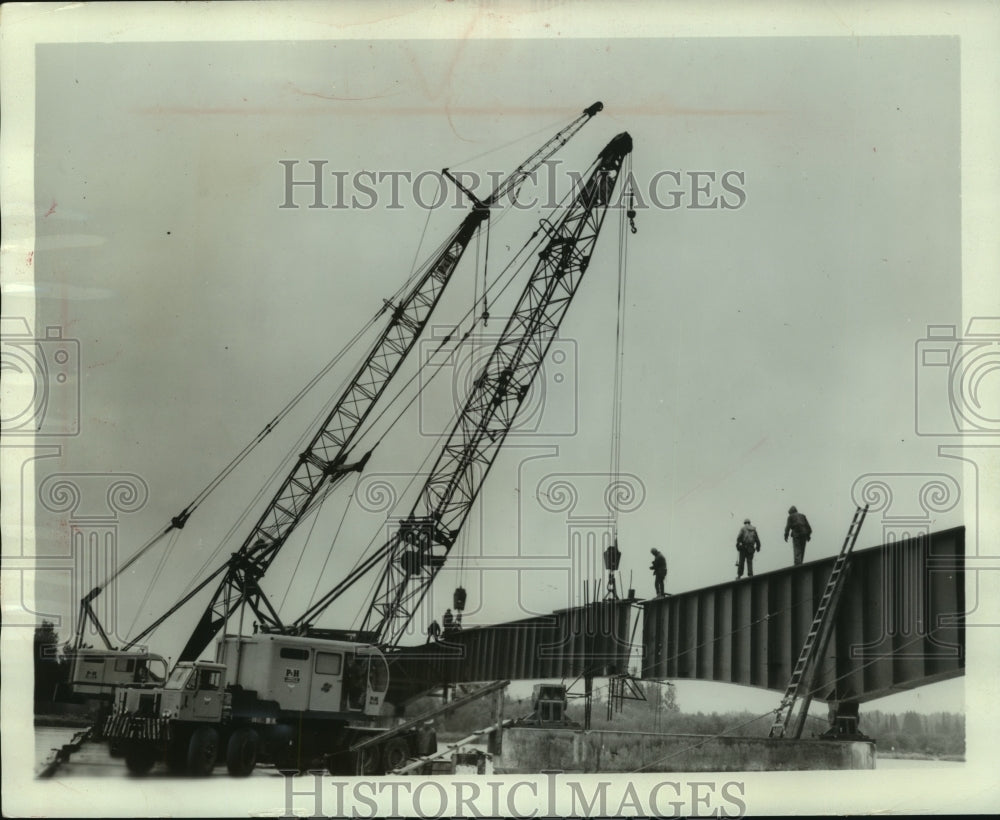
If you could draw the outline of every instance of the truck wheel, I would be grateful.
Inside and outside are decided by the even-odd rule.
[[[175,775],[182,775],[186,773],[187,769],[187,756],[189,744],[189,739],[186,733],[182,733],[170,741],[165,750],[164,761],[169,772]]]
[[[211,773],[217,759],[219,744],[219,736],[217,731],[208,725],[197,728],[193,733],[188,746],[187,761],[188,773],[194,776],[206,776]]]
[[[145,746],[135,746],[126,750],[124,757],[126,766],[129,772],[136,775],[145,775],[152,769],[156,761],[156,756],[155,752],[151,747]]]
[[[409,748],[407,742],[402,738],[392,738],[384,744],[382,756],[386,774],[404,765],[410,756]]]
[[[258,751],[258,735],[253,729],[244,728],[233,732],[229,739],[227,746],[227,770],[230,775],[236,777],[246,777],[252,772],[256,764]]]

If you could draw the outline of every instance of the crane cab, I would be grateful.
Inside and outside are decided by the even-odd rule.
[[[243,689],[254,691],[258,700],[276,703],[281,711],[312,712],[330,717],[339,716],[349,718],[374,717],[380,714],[388,685],[388,665],[382,653],[374,646],[346,641],[263,633],[251,636],[227,635],[219,645],[217,660],[229,670],[230,683]]]
[[[162,684],[167,679],[167,661],[159,655],[113,650],[80,649],[74,652],[71,661],[70,690],[74,695],[109,700],[113,698],[116,689],[124,686],[151,687]]]

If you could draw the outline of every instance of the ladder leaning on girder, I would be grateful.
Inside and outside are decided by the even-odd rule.
[[[840,552],[834,565],[805,641],[769,733],[770,738],[784,737],[795,704],[803,690],[802,700],[792,737],[800,737],[809,706],[812,699],[818,659],[824,654],[832,632],[832,627],[849,568],[850,557],[869,507],[867,504],[864,508],[857,507]],[[803,687],[803,681],[809,682]]]

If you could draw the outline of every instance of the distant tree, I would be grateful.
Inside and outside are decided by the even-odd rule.
[[[65,658],[60,654],[59,639],[52,622],[44,620],[35,628],[33,654],[34,678],[34,701],[37,709],[40,704],[51,703],[55,698],[57,686],[68,679],[68,664]]]
[[[676,688],[671,685],[658,683],[653,681],[647,681],[642,684],[642,688],[645,695],[647,703],[655,710],[657,709],[664,712],[679,712],[676,695]]]
[[[910,735],[916,735],[923,734],[925,730],[923,718],[920,714],[914,711],[908,711],[903,714],[902,731]]]

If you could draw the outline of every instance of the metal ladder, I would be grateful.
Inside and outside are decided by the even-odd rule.
[[[857,507],[840,552],[834,565],[807,636],[769,733],[770,738],[784,737],[793,709],[799,694],[806,671],[812,667],[817,656],[823,652],[831,634],[831,627],[846,577],[849,559],[869,507],[867,504],[864,508]],[[796,736],[800,734],[805,715],[813,694],[807,691],[800,712]]]

